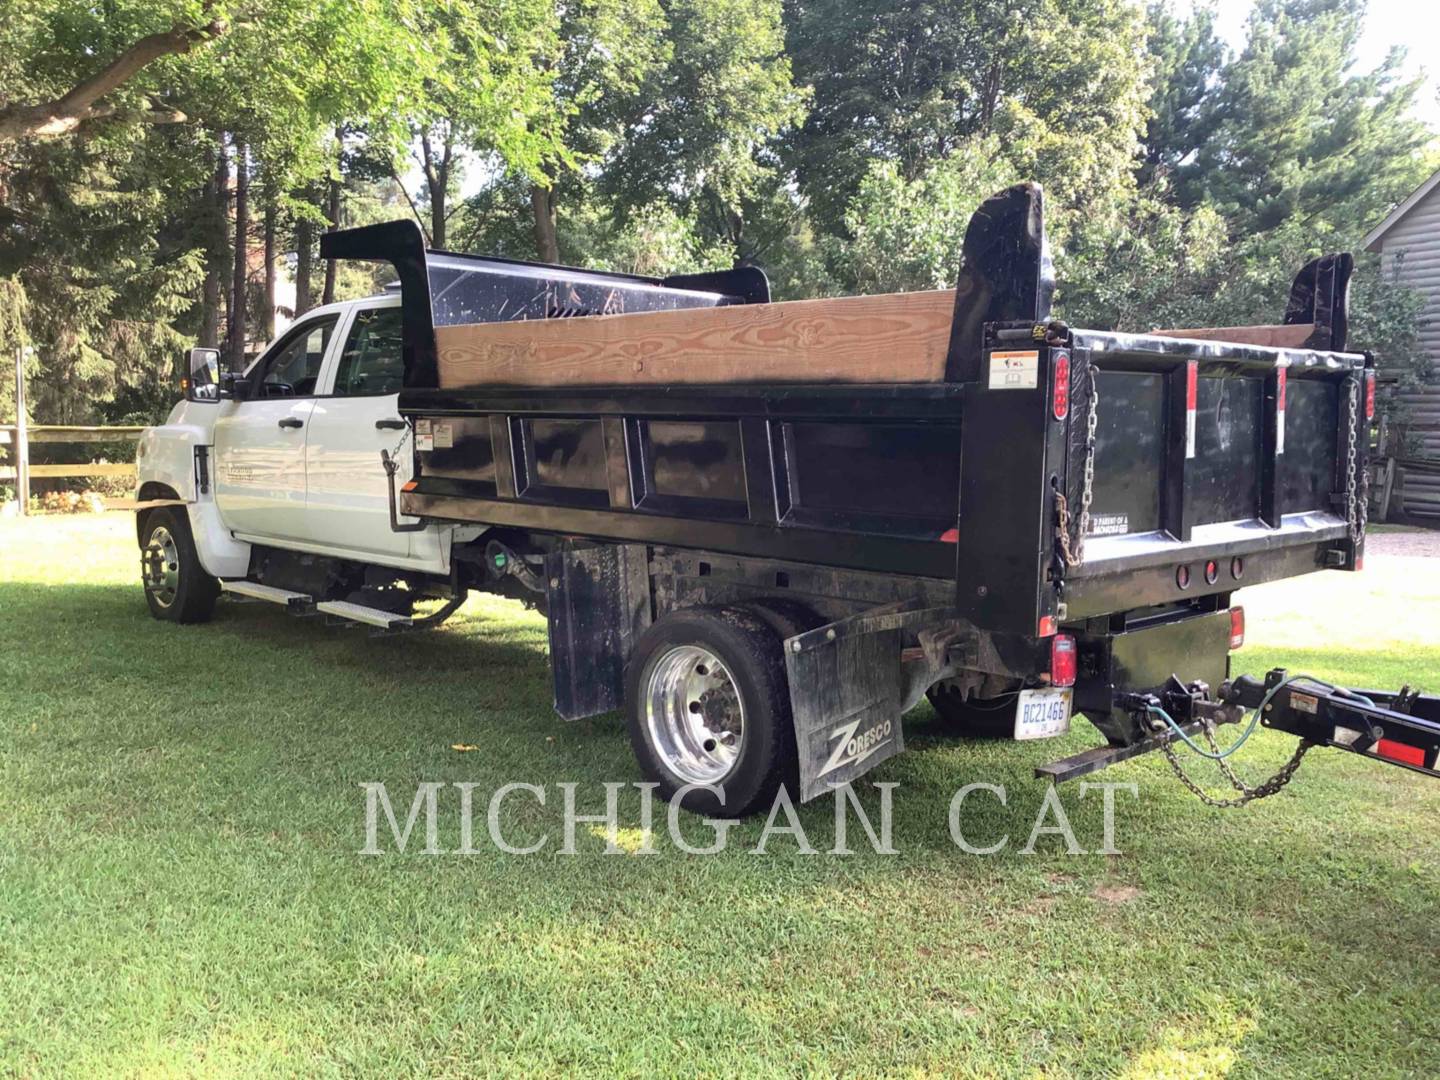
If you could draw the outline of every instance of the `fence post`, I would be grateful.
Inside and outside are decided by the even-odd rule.
[[[17,345],[15,353],[16,471],[16,494],[19,513],[28,516],[30,495],[29,452],[24,383],[24,347]]]

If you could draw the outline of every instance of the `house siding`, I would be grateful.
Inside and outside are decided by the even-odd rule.
[[[1419,343],[1436,368],[1440,370],[1440,187],[1434,188],[1385,232],[1381,240],[1381,266],[1403,283],[1423,294],[1427,301],[1422,311]],[[1410,415],[1410,432],[1418,443],[1413,452],[1422,457],[1440,460],[1440,384],[1434,384],[1402,396],[1402,403]],[[1429,517],[1440,515],[1440,477],[1406,470],[1402,509],[1407,515]]]

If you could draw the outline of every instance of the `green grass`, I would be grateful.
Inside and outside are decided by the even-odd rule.
[[[549,709],[543,622],[506,604],[474,602],[444,631],[411,638],[372,638],[256,605],[222,607],[214,623],[185,629],[151,621],[136,583],[137,554],[127,516],[0,523],[0,1075],[475,1074],[850,1075],[1425,1076],[1440,1070],[1440,785],[1404,771],[1318,750],[1282,796],[1238,812],[1201,807],[1153,756],[1111,769],[1109,779],[1138,782],[1139,798],[1118,797],[1116,856],[1065,856],[1057,836],[1020,855],[1043,794],[1031,767],[1098,741],[1085,724],[1055,743],[972,745],[939,738],[922,708],[906,724],[911,751],[871,775],[895,783],[895,854],[803,855],[783,836],[765,857],[748,854],[762,826],[738,824],[723,856],[686,858],[661,836],[656,856],[610,856],[583,826],[578,856],[559,856],[559,782],[578,782],[584,809],[599,809],[601,780],[638,780],[619,717],[565,725]],[[1373,558],[1365,575],[1321,575],[1247,593],[1251,643],[1239,656],[1250,671],[1279,663],[1360,684],[1440,683],[1440,585],[1434,561]],[[476,783],[479,838],[488,793],[512,779],[546,786],[550,807],[515,800],[506,817],[516,841],[550,833],[550,847],[535,857],[400,854],[363,858],[363,781],[382,780],[404,805],[420,780]],[[1012,835],[1002,855],[973,858],[951,844],[945,819],[953,791],[973,780],[1007,785],[1008,809],[980,795],[966,804],[965,829],[977,842]],[[1243,770],[1257,778],[1281,763],[1293,744],[1267,732],[1244,750]],[[1062,792],[1081,844],[1100,846],[1100,799]],[[800,811],[816,847],[831,846],[833,806],[824,800]],[[442,845],[456,847],[455,791],[442,797]],[[637,824],[638,798],[622,798],[622,824]]]

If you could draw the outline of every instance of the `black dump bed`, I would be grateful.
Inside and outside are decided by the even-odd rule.
[[[943,379],[921,384],[748,383],[702,386],[438,387],[435,328],[467,323],[768,302],[764,276],[754,269],[653,280],[426,251],[414,223],[399,222],[327,235],[325,255],[390,260],[400,273],[407,377],[399,408],[416,429],[416,477],[400,495],[403,512],[430,518],[779,559],[945,581],[961,615],[987,630],[1042,636],[1056,625],[1227,593],[1239,586],[1325,568],[1356,568],[1362,558],[1366,425],[1373,375],[1368,357],[1344,350],[1348,255],[1316,260],[1297,277],[1285,320],[1300,348],[1072,329],[1051,319],[1052,271],[1046,251],[1039,188],[1021,184],[984,203],[967,232]]]

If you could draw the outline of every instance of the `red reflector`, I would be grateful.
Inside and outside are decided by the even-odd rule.
[[[1373,749],[1376,754],[1387,759],[1423,768],[1425,760],[1425,749],[1382,738],[1378,741]]]
[[[1366,419],[1373,419],[1375,414],[1376,396],[1376,376],[1374,371],[1366,371],[1365,409]]]
[[[1055,635],[1058,629],[1058,623],[1056,617],[1052,615],[1046,615],[1040,617],[1037,630],[1037,636],[1041,638],[1049,637]]]
[[[411,479],[413,480],[408,481],[402,486],[401,490],[406,492],[414,490],[418,487],[418,481]]]
[[[1238,606],[1230,609],[1230,628],[1229,649],[1236,650],[1243,646],[1245,638],[1245,617],[1243,607]]]
[[[1070,387],[1070,358],[1067,351],[1056,350],[1053,368],[1053,415],[1056,420],[1064,420],[1068,414]]]
[[[1051,643],[1051,658],[1050,671],[1052,686],[1069,687],[1075,684],[1077,673],[1077,653],[1075,639],[1067,633],[1055,636]]]
[[[1197,408],[1198,396],[1198,363],[1190,360],[1187,364],[1186,381],[1186,409],[1192,411]]]
[[[1214,560],[1209,560],[1205,565],[1204,571],[1206,583],[1214,585],[1217,582],[1219,574],[1218,563]]]
[[[953,527],[943,532],[938,538],[940,542],[951,543],[958,543],[958,529]]]

